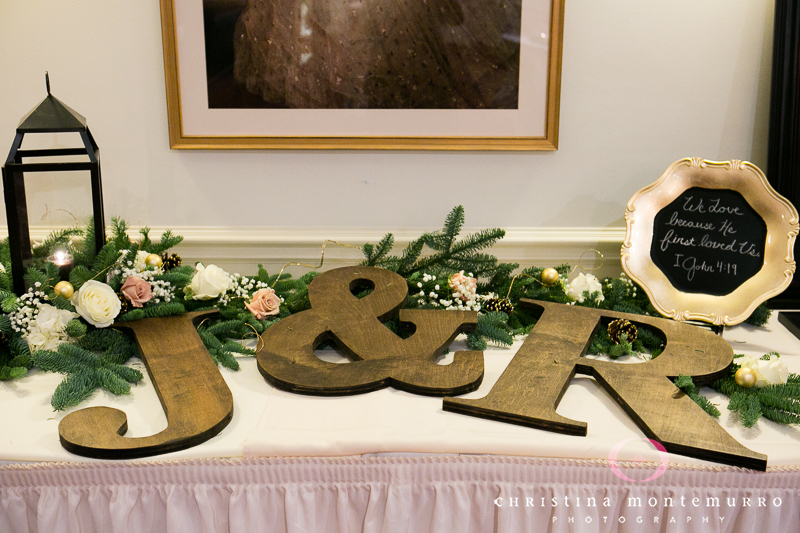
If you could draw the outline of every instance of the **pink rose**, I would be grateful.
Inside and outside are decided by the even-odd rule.
[[[274,290],[270,288],[264,288],[257,291],[254,295],[250,303],[245,303],[246,308],[254,315],[256,319],[262,320],[268,316],[277,315],[281,304],[280,298],[276,295]]]
[[[458,273],[452,275],[449,279],[449,286],[453,293],[453,297],[460,299],[465,302],[474,298],[477,290],[477,279],[465,275],[463,270]]]
[[[120,289],[125,298],[135,307],[141,308],[143,304],[147,302],[152,298],[151,285],[150,283],[136,276],[129,276]]]

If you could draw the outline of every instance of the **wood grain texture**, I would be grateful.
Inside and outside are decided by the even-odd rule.
[[[436,364],[437,358],[459,333],[474,330],[477,326],[477,313],[472,311],[399,310],[399,321],[415,327],[414,334],[403,340],[381,323],[397,315],[399,309],[405,304],[408,291],[406,281],[397,274],[387,270],[369,267],[345,267],[320,274],[309,286],[309,297],[312,308],[284,319],[272,326],[262,334],[264,346],[257,356],[259,370],[270,383],[279,388],[298,393],[329,396],[358,394],[390,386],[413,393],[431,395],[458,395],[477,389],[483,377],[483,353],[474,351],[456,352],[452,363],[445,365]],[[351,363],[338,364],[322,361],[315,354],[316,347],[329,338],[351,357]],[[361,300],[351,290],[365,286],[375,289]]]
[[[767,457],[743,446],[674,385],[672,380],[681,374],[692,376],[698,386],[715,380],[725,374],[733,359],[732,349],[725,340],[703,329],[664,319],[522,299],[519,304],[525,308],[543,310],[542,315],[532,332],[487,396],[473,400],[449,398],[444,399],[444,410],[568,434],[586,436],[587,423],[566,418],[555,412],[575,372],[591,375],[621,406],[648,438],[659,441],[667,451],[717,462],[761,470],[766,470]],[[635,324],[658,330],[666,340],[665,350],[659,357],[646,363],[626,365],[583,357],[601,321],[624,318]]]
[[[162,454],[195,446],[218,434],[232,420],[233,410],[232,394],[197,333],[195,323],[204,318],[213,316],[216,312],[202,312],[168,317],[146,319],[124,323],[114,326],[133,330],[140,352],[167,417],[168,427],[153,436],[129,438],[123,436],[127,430],[127,419],[124,412],[110,407],[94,407],[82,409],[69,414],[59,424],[60,439],[63,447],[73,453],[84,456],[111,459],[124,459]]]

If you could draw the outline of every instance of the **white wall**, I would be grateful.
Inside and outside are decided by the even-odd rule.
[[[559,151],[552,153],[451,153],[335,151],[181,151],[169,150],[159,7],[155,0],[68,0],[1,0],[0,15],[0,150],[6,155],[20,118],[45,97],[43,72],[50,71],[53,94],[84,116],[101,148],[106,214],[121,216],[133,224],[175,228],[192,236],[184,255],[241,264],[263,260],[278,262],[312,255],[308,243],[325,238],[376,239],[387,229],[411,235],[439,225],[454,204],[465,205],[468,226],[508,228],[512,244],[501,250],[501,257],[530,262],[572,260],[586,247],[605,246],[613,254],[624,234],[624,207],[632,194],[657,179],[670,163],[685,156],[749,160],[764,168],[766,161],[773,6],[769,0],[567,0],[565,21]],[[29,185],[29,210],[32,223],[49,209],[62,208],[81,216],[89,213],[88,188],[79,180],[43,178]],[[44,223],[55,225],[72,221],[65,213],[53,212]],[[271,251],[281,239],[287,247]]]

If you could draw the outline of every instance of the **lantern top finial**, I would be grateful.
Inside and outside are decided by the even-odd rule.
[[[21,120],[17,129],[17,133],[73,132],[88,130],[85,118],[52,95],[50,89],[49,73],[45,72],[47,94],[46,98],[26,115]]]

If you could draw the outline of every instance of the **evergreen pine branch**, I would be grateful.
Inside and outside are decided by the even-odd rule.
[[[760,394],[761,390],[757,396],[762,408],[769,408],[789,412],[800,415],[800,402],[794,399],[778,397],[770,394]]]
[[[187,313],[185,306],[181,303],[172,301],[173,302],[163,302],[156,304],[149,305],[144,308],[144,316],[149,318],[171,316]]]
[[[171,230],[167,230],[161,235],[160,243],[152,243],[148,249],[152,253],[160,255],[184,241],[182,236],[174,235]]]
[[[11,313],[15,311],[19,308],[19,301],[15,294],[4,298],[0,304],[0,308],[2,308],[3,313]]]
[[[120,254],[116,247],[115,243],[112,241],[105,245],[97,254],[91,268],[94,271],[95,275],[102,273],[106,273],[109,269],[115,265],[120,256]]]
[[[753,427],[761,416],[762,412],[761,406],[757,398],[753,395],[747,394],[737,391],[730,398],[728,409],[733,412],[738,412],[742,423],[746,427]]]
[[[766,325],[770,317],[772,312],[766,305],[766,304],[761,303],[745,321],[747,323],[758,327],[762,327]]]
[[[146,226],[140,229],[139,232],[142,236],[139,242],[139,248],[146,251],[150,249],[152,245],[152,242],[149,237],[150,228]]]
[[[143,381],[143,374],[138,370],[134,368],[113,363],[104,363],[102,367],[112,372],[129,383],[137,383]]]
[[[394,235],[388,232],[378,243],[377,248],[370,244],[365,244],[362,249],[366,259],[362,264],[368,266],[377,266],[388,254],[394,246]]]
[[[96,368],[97,379],[99,386],[116,395],[126,395],[130,393],[130,384],[115,373],[108,369],[103,367]]]
[[[40,270],[31,266],[27,270],[24,276],[24,280],[27,286],[34,286],[37,282],[44,286],[48,279],[46,274]]]
[[[60,281],[60,275],[59,268],[54,264],[50,262],[46,262],[44,266],[44,272],[46,277],[46,281],[40,289],[43,292],[50,292],[53,286]]]
[[[141,309],[133,309],[117,317],[116,320],[122,322],[143,319],[141,318],[146,318],[145,310]]]
[[[184,273],[177,268],[158,275],[154,277],[155,280],[160,281],[165,281],[176,287],[182,287],[189,284],[191,281],[192,277],[191,273]]]
[[[240,334],[244,322],[241,320],[228,320],[218,322],[205,328],[206,332],[219,338],[223,338],[234,337]]]
[[[74,250],[74,263],[76,266],[83,266],[88,268],[94,261],[97,251],[95,247],[95,231],[93,217],[91,217],[88,223],[83,230],[83,241],[81,245]]]
[[[0,332],[7,335],[11,335],[13,332],[11,322],[9,316],[4,314],[0,314]]]
[[[66,334],[70,337],[75,338],[83,337],[87,331],[87,327],[85,323],[78,319],[71,319],[66,325],[64,330]]]
[[[94,276],[91,270],[85,266],[81,265],[77,265],[70,273],[70,283],[74,286],[75,291],[79,290],[82,285],[87,281],[91,280]]]
[[[132,338],[118,330],[108,329],[94,329],[86,335],[80,338],[76,345],[87,351],[99,354],[103,363],[109,362],[119,364],[125,363],[130,358],[138,355],[138,350]]]
[[[222,348],[224,351],[238,353],[245,355],[254,355],[257,353],[251,349],[244,346],[238,342],[234,341],[228,341],[224,343]]]
[[[58,411],[77,405],[86,399],[90,397],[99,385],[96,373],[92,370],[69,374],[56,388],[52,397],[51,402],[52,407]]]
[[[65,249],[69,248],[71,238],[82,235],[83,231],[80,227],[71,227],[73,228],[59,229],[52,232],[39,244],[33,247],[32,252],[32,257],[41,259],[50,256],[59,248]]]
[[[31,356],[30,350],[26,340],[19,335],[14,335],[9,342],[9,348],[11,353],[15,356]]]
[[[87,365],[82,364],[78,361],[57,352],[49,350],[40,350],[31,355],[34,365],[42,370],[49,372],[54,372],[64,374],[72,374],[86,369]]]
[[[483,351],[487,349],[488,345],[486,341],[483,337],[479,332],[475,331],[468,334],[466,342],[467,346],[470,350]]]
[[[112,239],[118,251],[119,250],[124,250],[129,248],[132,243],[128,234],[129,228],[128,224],[122,219],[118,217],[113,217],[112,220],[111,226]]]
[[[800,415],[793,412],[788,412],[768,407],[762,405],[762,416],[777,423],[787,425],[800,425]]]
[[[513,343],[513,338],[510,333],[510,329],[507,323],[508,317],[505,313],[499,312],[489,312],[478,315],[478,317],[476,333],[494,343],[508,346]]]
[[[59,309],[68,311],[75,312],[75,308],[70,302],[70,301],[63,297],[59,295],[60,296],[55,296],[50,299],[49,303],[55,307]]]
[[[198,333],[209,352],[213,355],[214,353],[222,348],[223,344],[217,337],[209,333],[203,329],[199,329]]]
[[[222,350],[217,350],[215,356],[216,354],[216,361],[221,365],[234,371],[238,371],[240,367],[239,363],[232,354],[226,351]]]

